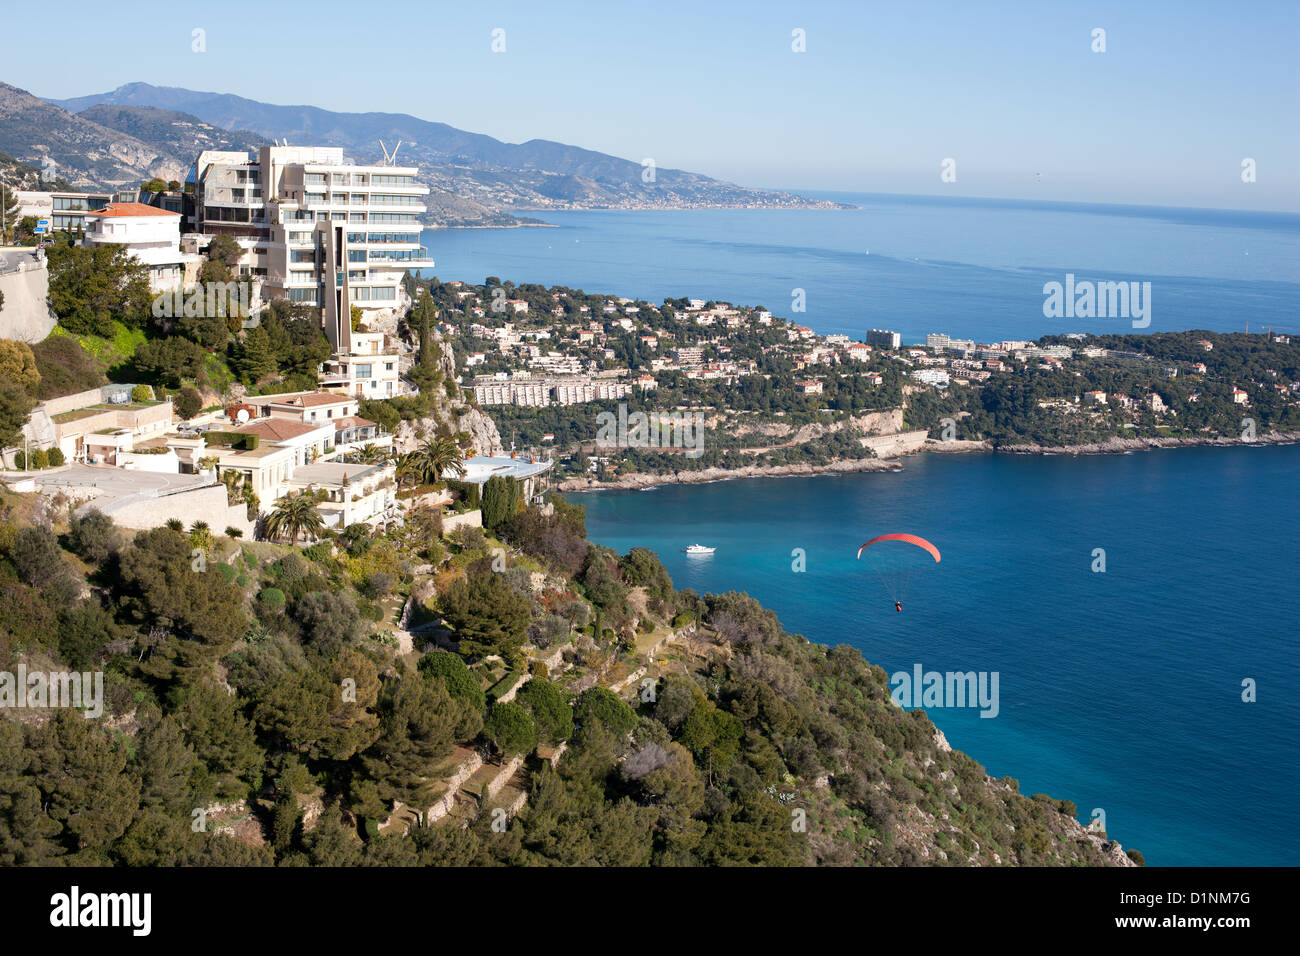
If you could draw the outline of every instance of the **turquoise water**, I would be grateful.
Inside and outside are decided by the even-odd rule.
[[[1073,273],[1080,279],[1152,282],[1151,331],[1201,328],[1222,331],[1296,325],[1294,305],[1300,295],[1300,215],[1139,207],[862,195],[835,195],[863,207],[855,210],[743,210],[548,212],[534,214],[557,228],[425,230],[423,239],[436,260],[438,278],[480,282],[490,274],[517,282],[559,284],[660,302],[666,295],[714,298],[761,306],[820,331],[859,334],[870,328],[892,328],[912,342],[935,330],[987,342],[1074,331],[1133,332],[1130,319],[1047,319],[1042,315],[1043,284]],[[792,312],[794,289],[803,289],[807,311]]]
[[[998,671],[1001,713],[983,720],[974,709],[929,710],[954,747],[967,751],[995,776],[1015,776],[1023,793],[1045,792],[1075,801],[1085,822],[1094,808],[1104,809],[1109,833],[1156,865],[1296,865],[1300,854],[1292,804],[1300,786],[1295,744],[1300,737],[1300,645],[1296,582],[1300,535],[1295,502],[1300,446],[1177,450],[1097,457],[922,456],[906,460],[903,472],[792,479],[755,479],[574,496],[587,507],[589,537],[621,551],[644,545],[660,553],[677,587],[705,591],[745,590],[776,611],[787,629],[826,644],[849,643],[885,670]],[[944,560],[912,578],[903,614],[897,614],[881,582],[854,557],[858,546],[878,533],[909,530],[936,543]],[[687,557],[681,549],[695,542],[718,547],[712,557]],[[1241,681],[1257,681],[1258,703],[1242,703]],[[1105,549],[1106,572],[1091,571],[1096,548]],[[791,570],[796,547],[806,552],[806,572]]]

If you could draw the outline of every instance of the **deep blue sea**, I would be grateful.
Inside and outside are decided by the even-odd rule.
[[[787,630],[825,644],[849,643],[890,674],[922,664],[926,670],[999,672],[1000,713],[989,720],[972,709],[929,709],[953,746],[970,754],[996,777],[1015,776],[1025,794],[1044,792],[1076,802],[1084,823],[1100,807],[1111,836],[1144,852],[1149,865],[1300,865],[1300,834],[1294,824],[1294,796],[1300,792],[1300,624],[1300,519],[1295,505],[1300,446],[1185,449],[1094,457],[922,456],[906,459],[903,472],[782,479],[752,479],[573,496],[586,506],[590,539],[620,550],[642,545],[659,552],[676,585],[703,593],[743,589],[777,612]],[[936,544],[943,560],[914,574],[900,615],[880,579],[854,557],[860,543],[889,531],[913,531]],[[696,542],[718,548],[712,557],[686,556],[681,549]],[[1258,702],[1242,702],[1242,680],[1256,681]],[[806,572],[792,571],[796,547],[806,553]],[[1105,549],[1106,572],[1092,571],[1097,548]]]
[[[554,212],[532,213],[556,228],[426,230],[423,239],[435,259],[438,278],[480,282],[490,274],[517,282],[557,284],[660,302],[665,296],[713,298],[760,306],[822,332],[860,334],[871,327],[900,331],[905,342],[920,341],[931,331],[984,341],[1036,338],[1053,332],[1134,332],[1130,319],[1045,319],[1043,285],[1073,273],[1078,280],[1151,282],[1151,331],[1191,329],[1230,331],[1274,325],[1300,332],[1295,306],[1300,297],[1300,214],[851,194],[824,194],[862,207],[849,210],[733,210]],[[806,312],[793,312],[795,289],[803,289]]]
[[[679,588],[747,591],[778,613],[787,629],[822,643],[850,643],[888,670],[998,671],[1001,713],[982,720],[976,710],[929,710],[950,741],[999,776],[1016,776],[1023,790],[1074,800],[1084,821],[1101,808],[1110,834],[1157,865],[1300,865],[1300,833],[1291,820],[1300,784],[1300,588],[1299,447],[1258,446],[1091,457],[925,456],[907,459],[902,472],[801,479],[760,479],[583,496],[592,539],[624,551],[639,544],[659,551]],[[734,210],[542,213],[556,228],[425,231],[440,278],[480,282],[489,275],[661,301],[664,296],[714,298],[762,306],[824,333],[889,328],[916,342],[932,330],[988,342],[1072,331],[1133,332],[1129,319],[1044,319],[1042,284],[1065,278],[1152,282],[1152,331],[1279,326],[1300,334],[1300,215],[869,195],[837,195],[860,210]],[[875,575],[854,558],[858,545],[879,533],[900,530],[918,533],[938,545],[944,560],[914,577],[901,615]],[[719,548],[711,558],[689,558],[680,550],[695,541]],[[1242,703],[1242,680],[1257,681],[1258,702]],[[807,312],[791,312],[794,289],[804,290]],[[796,547],[806,551],[806,572],[791,570]],[[1106,573],[1091,571],[1097,548],[1106,550]]]

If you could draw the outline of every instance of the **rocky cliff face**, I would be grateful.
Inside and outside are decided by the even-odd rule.
[[[465,432],[469,435],[471,448],[476,455],[504,455],[502,442],[495,422],[479,408],[451,398],[445,392],[435,395],[435,407],[433,413],[423,418],[401,423],[395,435],[399,450],[407,450],[423,439],[435,435],[444,424],[452,433]],[[438,367],[447,381],[455,378],[454,352],[451,344],[434,329],[433,338],[439,349]],[[396,318],[392,317],[388,326],[383,328],[401,343],[403,370],[409,369],[419,344],[398,335]]]

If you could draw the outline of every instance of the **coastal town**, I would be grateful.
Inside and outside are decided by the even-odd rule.
[[[258,701],[250,719],[269,733],[270,708],[287,720],[269,741],[242,743],[282,768],[204,750],[200,785],[185,788],[218,840],[177,832],[166,852],[224,864],[294,859],[333,864],[378,851],[433,863],[463,858],[437,834],[526,823],[530,800],[571,802],[577,833],[592,814],[622,813],[606,797],[572,791],[560,759],[576,747],[579,763],[644,731],[622,765],[670,771],[692,787],[738,758],[742,722],[698,690],[700,675],[721,673],[737,625],[786,644],[812,680],[826,650],[787,634],[748,596],[678,593],[656,555],[642,547],[622,556],[586,541],[584,513],[558,490],[602,481],[660,456],[712,468],[728,456],[869,462],[914,452],[932,441],[914,416],[923,398],[1072,359],[1072,346],[1021,342],[981,345],[934,336],[923,347],[905,348],[898,332],[824,336],[762,308],[688,298],[652,302],[488,279],[479,285],[420,277],[435,267],[418,231],[426,191],[414,166],[349,164],[337,148],[275,145],[254,152],[202,151],[186,183],[151,181],[111,194],[1,189],[7,238],[0,275],[0,401],[5,422],[0,565],[21,600],[0,615],[1,650],[26,673],[42,659],[108,669],[97,699],[61,702],[112,716],[126,735],[152,741],[163,691],[191,700],[174,725],[190,736],[211,719],[249,728],[234,689]],[[852,841],[874,860],[1034,861],[1052,855],[1100,865],[1132,866],[1142,857],[1077,821],[1069,801],[1027,800],[948,746],[940,731],[895,710],[913,774],[940,763],[986,795],[988,819],[1027,838],[978,841],[937,802],[907,834],[887,835],[896,811],[879,801]],[[708,831],[717,819],[753,832],[746,850],[723,838],[654,840],[651,806],[619,831],[642,862],[849,862],[858,852],[835,840],[803,844],[775,821],[787,802],[834,814],[842,803],[810,742],[799,776],[743,781],[736,792],[764,810],[743,822],[691,800],[664,806]],[[58,702],[28,695],[32,733],[93,733],[60,715]],[[341,705],[313,697],[341,666],[366,685]],[[139,836],[111,826],[93,852],[115,862]],[[543,858],[482,841],[478,861],[531,862]],[[19,850],[14,862],[38,862],[66,851],[59,840]],[[883,701],[887,688],[858,656],[833,665],[863,675]],[[380,734],[380,717],[411,723],[408,731]],[[334,730],[307,730],[318,703]],[[597,847],[594,859],[628,862]]]
[[[83,328],[53,305],[67,300],[58,257],[69,250],[122,251],[148,283],[150,328],[167,336],[206,320],[230,325],[197,344],[209,349],[223,340],[236,357],[252,352],[262,316],[280,308],[325,334],[318,363],[290,379],[272,363],[243,376],[168,373],[170,381],[111,381],[34,403],[3,456],[8,475],[23,488],[59,488],[110,509],[131,527],[154,527],[185,514],[201,514],[210,525],[255,535],[261,506],[306,491],[325,496],[326,526],[338,530],[358,522],[380,529],[400,519],[399,463],[430,431],[416,371],[433,351],[459,418],[457,453],[481,484],[490,473],[575,490],[602,484],[897,467],[897,458],[918,452],[1005,449],[1123,450],[1166,442],[1282,440],[1300,428],[1300,382],[1287,334],[1108,336],[1065,334],[1034,341],[979,342],[938,332],[908,344],[896,330],[870,329],[861,338],[823,333],[764,308],[696,298],[646,300],[489,278],[480,284],[417,277],[435,268],[419,234],[427,188],[413,166],[351,164],[338,148],[276,146],[253,152],[203,151],[187,183],[152,181],[115,193],[25,190],[8,191],[14,239],[0,272],[5,337],[35,342]],[[625,432],[623,442],[598,439],[598,417],[622,410],[699,422],[662,449]],[[145,364],[122,354],[113,378]]]

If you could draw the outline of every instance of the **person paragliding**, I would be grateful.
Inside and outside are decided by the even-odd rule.
[[[910,579],[917,569],[940,561],[940,553],[932,543],[916,535],[904,533],[891,533],[875,537],[861,546],[858,551],[858,559],[864,558],[873,568],[891,596],[897,614],[903,611],[903,602]]]

